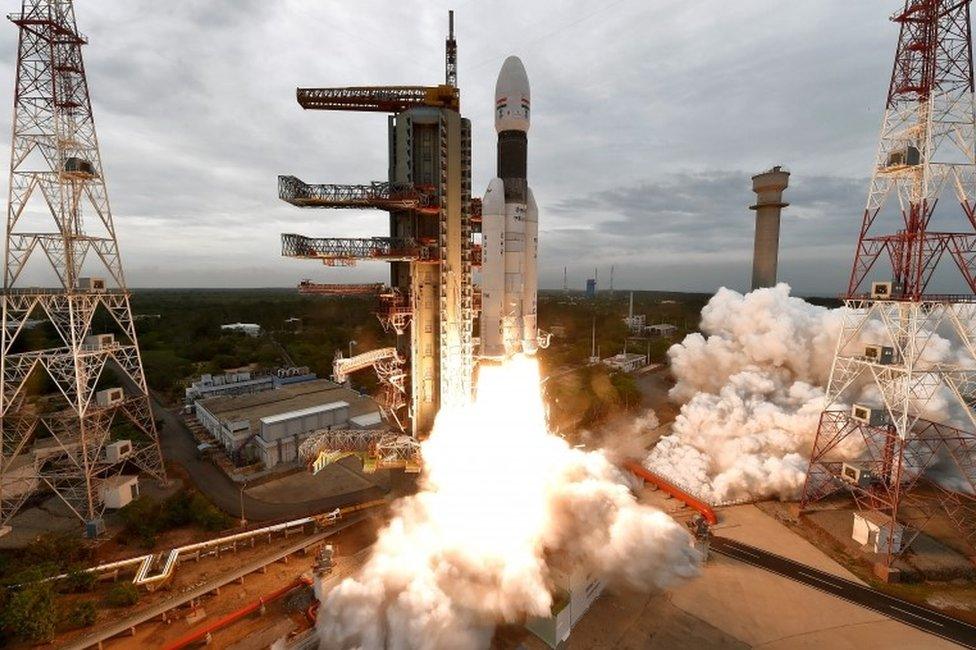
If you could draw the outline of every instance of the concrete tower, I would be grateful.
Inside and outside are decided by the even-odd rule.
[[[749,208],[756,211],[756,222],[752,282],[752,289],[775,286],[777,279],[777,266],[781,209],[790,205],[782,201],[782,193],[787,188],[790,174],[779,166],[775,166],[770,170],[752,177],[754,191],[757,195],[757,202]]]

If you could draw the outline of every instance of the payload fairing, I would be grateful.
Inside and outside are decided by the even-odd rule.
[[[498,77],[495,90],[495,127],[498,134],[497,153],[497,177],[491,181],[483,197],[482,214],[483,257],[482,272],[481,357],[494,359],[508,358],[519,352],[532,355],[548,341],[537,330],[537,295],[538,209],[531,190],[527,184],[527,134],[530,123],[530,91],[526,70],[518,57],[510,56],[505,60]]]

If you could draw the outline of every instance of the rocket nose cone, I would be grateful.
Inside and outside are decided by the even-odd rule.
[[[509,130],[527,131],[529,127],[530,103],[530,87],[526,71],[520,59],[515,56],[509,56],[504,62],[498,76],[495,89],[495,125],[498,132]]]

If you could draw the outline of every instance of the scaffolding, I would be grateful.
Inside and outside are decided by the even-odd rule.
[[[415,473],[420,471],[422,464],[420,444],[411,436],[376,430],[326,430],[314,433],[300,445],[299,456],[308,466],[313,473],[317,473],[329,465],[349,456],[359,457],[363,463],[364,472],[372,472],[378,469],[403,469],[408,472]]]
[[[310,185],[293,176],[279,176],[279,196],[282,200],[299,207],[309,207],[339,209],[381,209],[386,210],[407,209],[430,214],[437,214],[436,196],[430,193],[429,188],[418,188],[406,183],[373,182],[367,185],[316,184]]]
[[[325,88],[298,88],[297,93],[297,102],[306,110],[330,110],[395,113],[418,107],[434,107],[457,111],[459,107],[459,92],[457,88],[445,85],[439,86],[400,86]]]
[[[298,286],[299,293],[309,295],[344,296],[372,296],[381,294],[388,290],[387,286],[381,283],[351,284],[331,284],[315,283],[308,279],[304,279]]]
[[[324,265],[352,265],[361,260],[434,262],[436,253],[435,247],[423,244],[414,238],[375,237],[369,238],[317,238],[294,234],[282,234],[282,256],[289,257],[320,260]]]
[[[451,14],[445,61],[445,84],[436,86],[395,86],[297,89],[297,100],[304,109],[388,112],[389,181],[359,185],[309,184],[289,175],[278,178],[280,198],[299,207],[384,209],[390,212],[389,237],[352,238],[315,238],[294,234],[282,234],[282,252],[285,256],[318,260],[329,266],[349,266],[364,260],[384,261],[391,264],[389,288],[379,294],[380,306],[376,314],[386,332],[397,334],[397,349],[407,368],[395,383],[385,381],[385,403],[399,408],[404,395],[408,395],[408,415],[413,435],[422,437],[429,432],[440,405],[462,402],[470,397],[473,366],[473,321],[476,309],[471,270],[481,263],[481,252],[471,241],[480,224],[481,203],[471,197],[470,122],[460,115],[457,82],[457,50]]]
[[[89,533],[98,533],[105,502],[102,489],[129,466],[164,481],[165,471],[141,360],[100,157],[81,49],[88,40],[78,32],[71,0],[23,0],[21,13],[9,16],[19,32],[7,225],[0,353],[0,524],[6,524],[33,494],[50,489],[81,520],[90,525]],[[45,257],[60,286],[46,289],[22,289],[17,286],[30,260]],[[23,332],[32,318],[48,323],[57,336],[57,345],[39,347]],[[50,232],[22,231],[22,224],[33,209],[49,216]],[[114,425],[125,419],[135,430],[134,440],[115,440]],[[44,374],[54,391],[45,396],[35,394],[33,378]],[[81,277],[87,259],[107,277]],[[122,386],[99,390],[99,384],[113,373]],[[96,331],[107,323],[110,331]]]
[[[403,430],[405,421],[402,411],[406,406],[406,383],[405,360],[394,346],[369,351],[347,358],[343,357],[341,351],[337,352],[333,365],[333,380],[338,383],[345,383],[351,374],[370,367],[375,373],[382,387],[378,400],[379,406],[388,419],[394,422]]]

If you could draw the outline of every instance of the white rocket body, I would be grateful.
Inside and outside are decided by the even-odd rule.
[[[496,84],[495,126],[499,135],[498,150],[498,176],[490,182],[483,198],[482,209],[483,256],[482,269],[481,354],[485,358],[504,359],[518,353],[534,355],[540,345],[537,323],[537,293],[538,209],[526,179],[527,133],[529,127],[530,93],[528,79],[521,61],[516,57],[510,57],[504,62]]]

